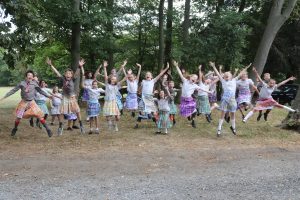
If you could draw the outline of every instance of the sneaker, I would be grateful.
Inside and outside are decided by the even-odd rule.
[[[47,129],[46,130],[49,137],[52,137],[53,134],[51,130],[49,128]]]
[[[28,121],[30,122],[30,126],[33,127],[34,127],[34,125],[33,118],[32,118]]]
[[[244,123],[246,123],[246,120],[244,119],[241,121]]]
[[[260,120],[262,116],[262,114],[260,112],[257,118],[257,121],[261,121]]]
[[[93,134],[93,131],[91,129],[88,133],[89,135]]]
[[[217,133],[217,137],[220,137],[221,135],[221,130],[218,130]]]
[[[138,129],[139,127],[139,125],[137,123],[134,127],[134,129]]]
[[[63,128],[58,128],[58,129],[57,133],[59,137],[60,136],[63,134]],[[67,128],[67,130],[68,130],[68,129]]]
[[[115,125],[115,131],[118,132],[119,130],[117,125]]]
[[[208,116],[211,122],[212,120],[213,122],[212,116],[211,118],[211,114],[208,115]]]
[[[73,128],[72,127],[68,127],[67,130],[69,131],[73,131]]]
[[[161,131],[156,131],[155,134],[161,134]]]
[[[264,115],[264,120],[267,121],[268,121],[268,113],[266,113],[262,114]]]
[[[77,126],[75,125],[71,127],[74,129],[81,129]]]
[[[85,131],[83,126],[80,126],[80,132],[81,134],[85,134]]]
[[[99,129],[95,129],[95,134],[99,134],[100,132],[100,130]]]
[[[207,115],[205,116],[208,123],[212,123],[211,122],[209,115]]]
[[[17,128],[13,128],[11,132],[11,136],[15,136],[18,129]]]
[[[236,131],[231,125],[230,128],[233,134],[236,135],[237,135],[236,132]]]

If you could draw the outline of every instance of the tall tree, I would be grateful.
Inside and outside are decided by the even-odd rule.
[[[162,69],[164,66],[164,4],[165,0],[160,0],[159,5],[159,17],[158,15],[159,23],[159,56],[158,65],[159,69]]]
[[[183,53],[182,60],[182,64],[184,67],[187,61],[186,58],[186,50],[188,47],[189,36],[190,20],[190,8],[191,0],[186,0],[185,3],[184,16],[184,20],[182,24],[182,35]]]
[[[165,48],[165,65],[168,61],[171,65],[172,53],[172,47],[173,23],[173,0],[168,0],[167,18],[166,27],[166,31]]]
[[[71,13],[73,14],[72,19],[73,19],[72,26],[71,46],[71,51],[72,67],[75,72],[78,67],[78,65],[80,58],[80,32],[81,34],[80,27],[81,25],[80,20],[80,0],[73,0],[72,9],[73,12]],[[78,78],[75,83],[75,92],[78,96],[79,94],[79,84],[80,80]]]
[[[267,59],[270,49],[275,38],[275,37],[282,26],[286,21],[289,17],[294,8],[297,1],[298,0],[273,0],[272,8],[271,9],[265,30],[259,45],[253,64],[257,69],[260,75],[263,72]],[[285,7],[283,6],[286,5]]]

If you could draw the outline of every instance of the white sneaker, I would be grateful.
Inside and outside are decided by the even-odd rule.
[[[95,130],[95,134],[99,134],[100,132],[100,131],[97,127]]]
[[[119,130],[117,125],[115,125],[115,131],[118,132]]]

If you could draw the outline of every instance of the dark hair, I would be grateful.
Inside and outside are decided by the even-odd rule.
[[[86,73],[85,71],[85,78],[90,78],[87,76],[91,73],[92,74],[92,78],[94,78],[94,76],[92,72],[91,71],[87,71]]]
[[[25,72],[25,76],[26,78],[29,73],[31,73],[35,78],[35,72],[34,74],[33,70],[28,70]]]
[[[39,82],[39,86],[41,86],[42,82],[46,83],[42,78]]]
[[[98,81],[97,80],[93,80],[92,84],[94,84],[96,82],[98,85]]]

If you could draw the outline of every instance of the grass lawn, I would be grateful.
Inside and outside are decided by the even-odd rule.
[[[3,108],[14,108],[20,100],[20,91],[17,92],[13,95],[3,100],[0,104],[0,109]],[[1,98],[9,91],[14,87],[0,87],[0,98]]]

